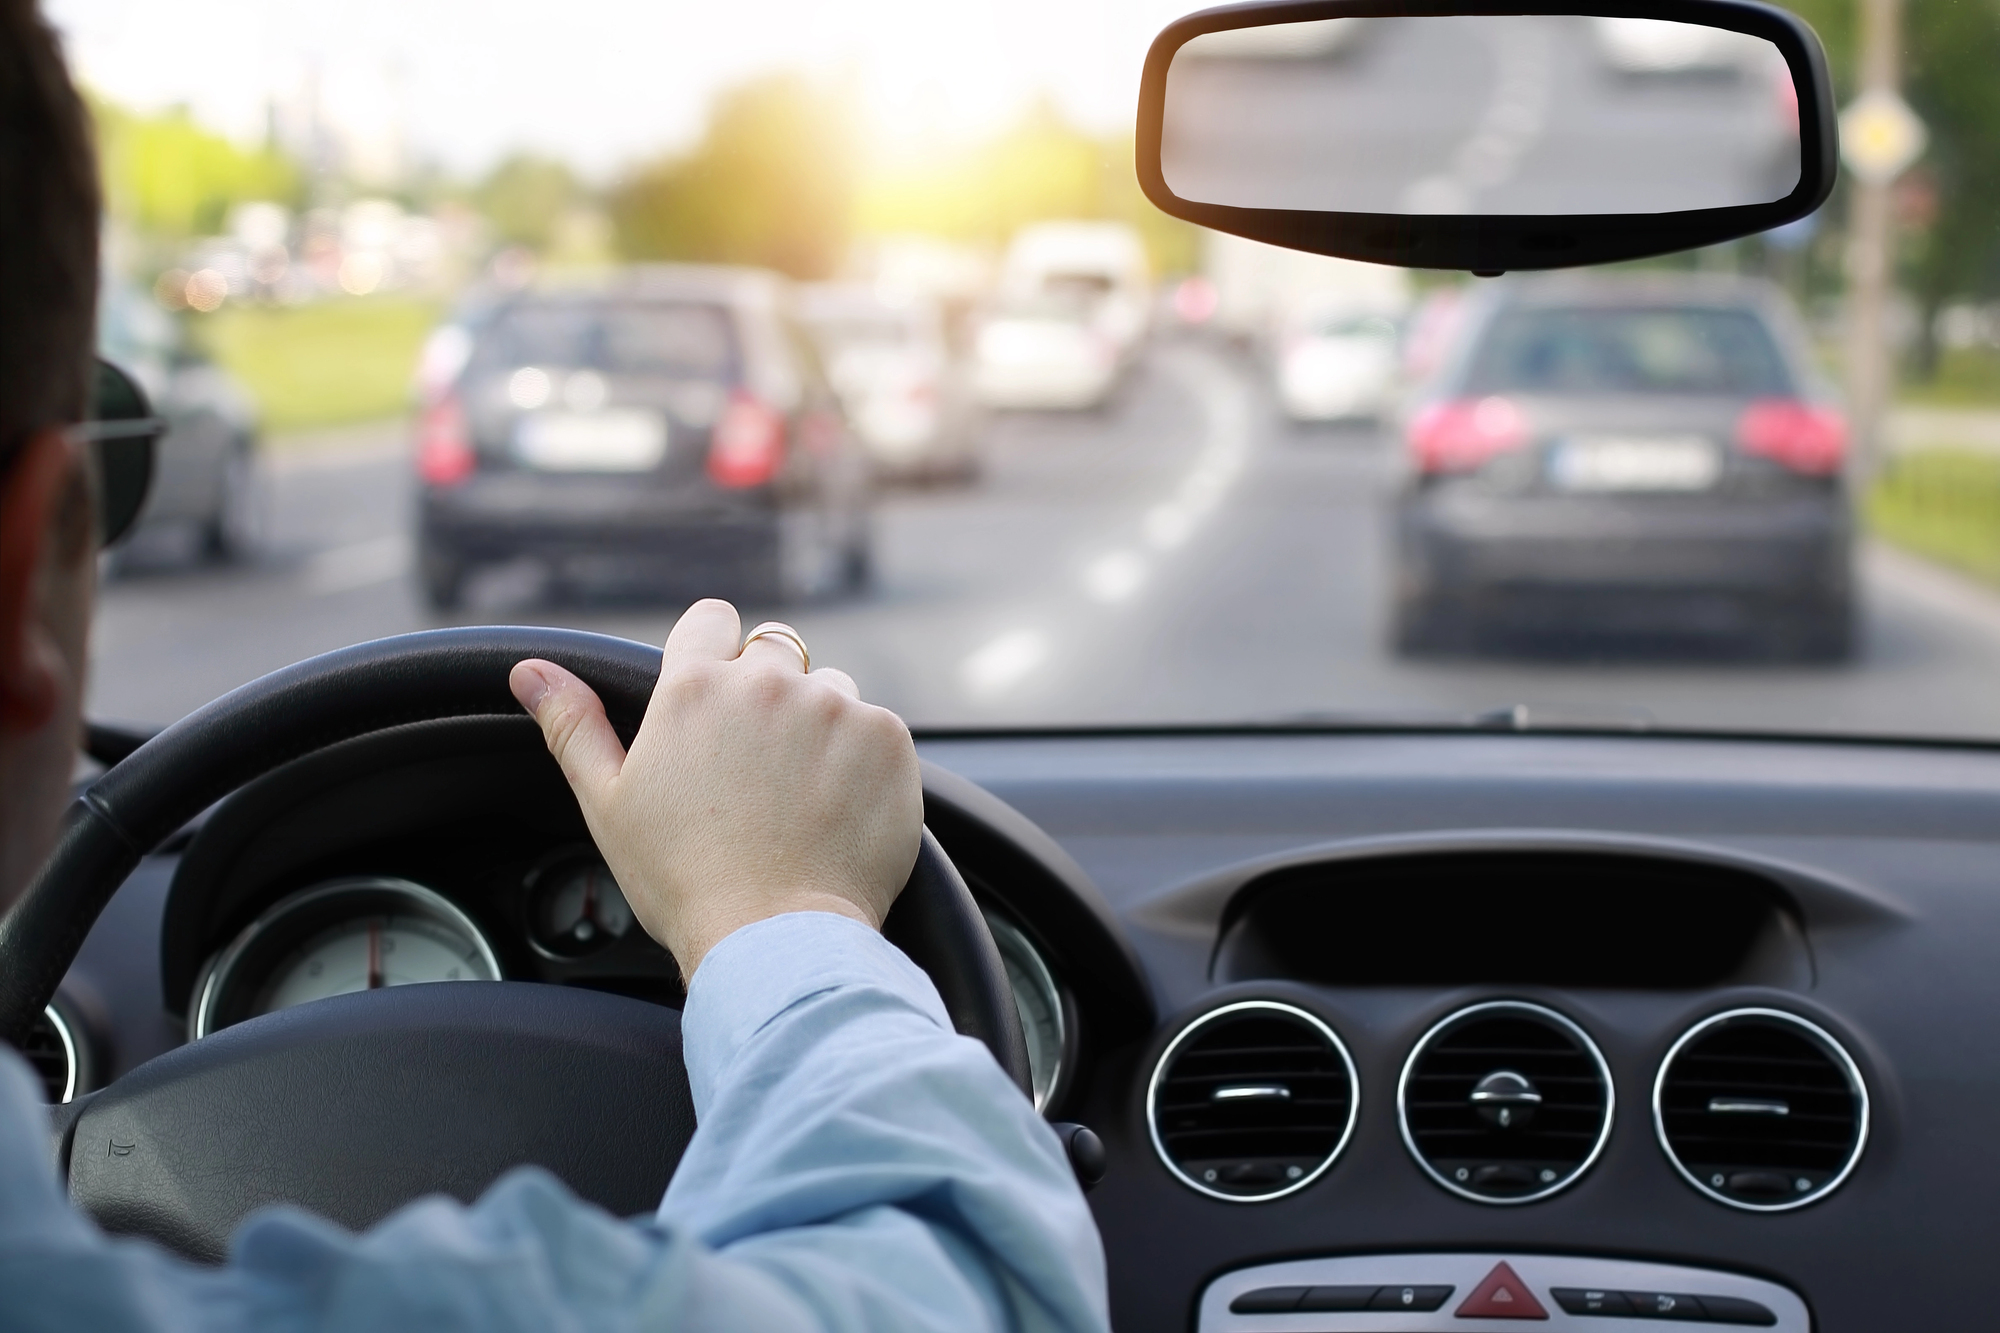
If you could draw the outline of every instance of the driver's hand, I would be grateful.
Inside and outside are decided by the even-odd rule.
[[[691,978],[708,950],[740,926],[790,911],[838,912],[878,929],[915,864],[923,815],[918,763],[909,731],[894,713],[861,702],[853,680],[827,667],[805,674],[797,649],[784,639],[760,638],[741,651],[739,615],[727,601],[704,600],[685,612],[665,643],[662,673],[631,751],[624,750],[593,690],[565,669],[543,660],[522,661],[511,672],[510,688],[536,720],[579,801],[591,833],[641,923]]]

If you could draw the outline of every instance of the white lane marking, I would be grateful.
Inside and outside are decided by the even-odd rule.
[[[991,697],[1005,692],[1042,664],[1049,655],[1048,637],[1039,630],[1023,628],[1002,634],[968,656],[961,664],[960,676],[968,692],[979,697]]]
[[[1457,214],[1471,212],[1478,192],[1502,184],[1514,174],[1523,155],[1541,138],[1547,121],[1553,52],[1549,34],[1539,26],[1511,22],[1494,44],[1497,72],[1493,95],[1470,136],[1457,147],[1447,168],[1415,182],[1404,192],[1403,207],[1406,212],[1424,214]]]
[[[1207,438],[1193,465],[1169,499],[1149,510],[1142,523],[1148,544],[1163,552],[1182,546],[1217,508],[1243,470],[1252,437],[1250,401],[1243,384],[1209,358],[1181,358],[1184,380],[1194,389],[1207,423]]]
[[[317,596],[344,592],[389,582],[403,577],[411,567],[414,549],[408,536],[396,535],[327,550],[315,554],[303,565],[302,576],[308,594]]]
[[[1204,421],[1204,440],[1192,464],[1169,497],[1146,512],[1139,524],[1148,552],[1128,545],[1100,555],[1081,570],[1082,591],[1091,600],[1107,604],[1128,603],[1152,578],[1157,560],[1188,542],[1217,509],[1244,469],[1253,438],[1252,397],[1245,383],[1210,355],[1178,349],[1161,358],[1184,385],[1192,389]],[[1035,628],[1016,628],[1001,633],[968,655],[960,664],[960,678],[970,694],[987,700],[1005,693],[1032,674],[1051,655],[1048,634]]]

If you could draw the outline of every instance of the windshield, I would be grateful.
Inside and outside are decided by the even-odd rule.
[[[548,301],[529,297],[509,303],[475,338],[476,353],[469,373],[521,366],[551,365],[633,375],[674,375],[719,380],[731,379],[735,348],[726,312],[713,306],[675,303],[632,304],[570,300]]]
[[[1556,394],[1781,395],[1793,390],[1771,335],[1751,312],[1691,308],[1583,310],[1559,308],[1511,312],[1499,318],[1482,345],[1467,386],[1474,394],[1513,391]]]
[[[1770,234],[1616,269],[1486,278],[1355,264],[1260,245],[1170,219],[1145,203],[1132,166],[1138,75],[1151,37],[1190,5],[1153,0],[911,6],[898,0],[708,8],[590,0],[559,13],[509,0],[363,0],[338,11],[303,0],[43,0],[92,99],[108,200],[103,348],[139,373],[171,425],[139,529],[104,564],[89,715],[156,727],[275,667],[362,640],[439,626],[529,622],[660,641],[689,600],[710,593],[798,626],[813,653],[921,729],[1193,725],[1570,727],[2000,739],[2000,101],[2000,18],[1990,5],[1906,5],[1890,59],[1868,64],[1852,3],[1796,0],[1826,42],[1839,104],[1874,116],[1843,141],[1915,148],[1843,180],[1820,213]],[[1796,176],[1796,110],[1783,69],[1742,40],[1698,41],[1646,21],[1518,16],[1487,22],[1344,20],[1295,50],[1220,40],[1176,75],[1221,90],[1252,59],[1291,62],[1176,130],[1226,186],[1262,149],[1361,163],[1329,186],[1394,207],[1465,211],[1540,181],[1554,199],[1723,169],[1757,199]],[[1385,101],[1418,70],[1445,71],[1422,106]],[[1388,110],[1368,126],[1323,111],[1371,97]]]

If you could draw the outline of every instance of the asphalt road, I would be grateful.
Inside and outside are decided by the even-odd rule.
[[[868,695],[921,726],[1457,718],[1524,705],[1532,723],[2000,737],[2000,596],[1883,549],[1863,552],[1867,623],[1860,658],[1845,667],[1797,668],[1724,661],[1398,661],[1385,650],[1386,515],[1390,446],[1372,431],[1298,430],[1278,421],[1254,365],[1203,343],[1156,345],[1115,407],[1102,413],[1004,418],[989,433],[987,476],[974,487],[891,494],[878,512],[878,586],[862,599],[784,611],[810,641],[816,661],[848,668]],[[119,573],[102,592],[89,711],[104,720],[162,724],[260,673],[348,643],[444,623],[423,609],[410,575],[410,481],[402,430],[378,427],[315,448],[275,451],[266,468],[269,535],[257,560],[226,568],[161,562]],[[559,623],[659,642],[679,606],[554,604],[541,597],[537,572],[524,566],[482,577],[460,622]]]

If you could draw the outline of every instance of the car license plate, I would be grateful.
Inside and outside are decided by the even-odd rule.
[[[1550,467],[1551,480],[1560,489],[1573,492],[1700,491],[1713,487],[1721,472],[1721,459],[1714,442],[1702,435],[1679,436],[1575,436],[1560,442],[1552,453]]]
[[[667,422],[661,413],[635,409],[618,409],[583,413],[544,412],[523,416],[516,425],[515,453],[523,463],[538,470],[560,472],[638,472],[651,470],[665,458],[668,444]]]

